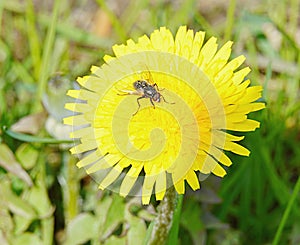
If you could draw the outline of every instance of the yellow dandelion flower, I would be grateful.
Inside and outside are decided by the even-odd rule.
[[[182,25],[174,38],[171,32],[164,27],[154,31],[149,37],[141,36],[136,43],[130,39],[126,44],[113,46],[114,57],[108,56],[103,57],[106,63],[100,67],[92,66],[90,75],[77,79],[82,89],[68,91],[68,95],[80,101],[66,104],[66,108],[77,114],[64,119],[64,123],[75,127],[70,137],[80,139],[80,143],[71,149],[72,154],[82,154],[82,158],[76,165],[84,168],[88,174],[99,173],[96,177],[101,189],[114,188],[123,196],[133,193],[140,186],[143,205],[148,203],[153,192],[157,199],[161,201],[168,186],[174,185],[179,194],[185,193],[185,180],[193,190],[200,189],[198,173],[213,174],[223,177],[226,173],[222,166],[230,166],[233,162],[225,155],[224,150],[248,157],[250,151],[238,144],[244,137],[233,135],[227,131],[252,131],[259,127],[259,122],[247,118],[247,114],[264,108],[265,104],[256,102],[261,96],[262,86],[249,86],[251,82],[244,77],[251,71],[248,67],[237,70],[245,59],[243,55],[229,61],[232,42],[228,42],[219,49],[216,38],[212,37],[204,44],[205,32],[192,32]],[[118,187],[112,187],[114,183],[120,183]]]

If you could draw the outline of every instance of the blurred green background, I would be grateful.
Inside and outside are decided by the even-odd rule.
[[[246,63],[252,70],[249,76],[253,84],[261,84],[264,88],[263,100],[267,105],[267,109],[249,116],[261,121],[261,128],[255,132],[247,133],[243,144],[251,150],[250,158],[230,155],[233,163],[224,179],[211,176],[201,183],[201,190],[194,192],[188,190],[183,202],[179,233],[178,244],[300,244],[300,200],[299,196],[300,150],[300,100],[299,80],[300,76],[300,0],[272,1],[268,0],[212,1],[113,0],[107,1],[101,0],[65,1],[0,0],[0,126],[0,244],[143,244],[147,228],[157,213],[157,204],[154,200],[149,206],[141,206],[139,199],[124,199],[113,193],[99,191],[95,182],[81,170],[75,168],[76,159],[70,156],[68,149],[70,145],[66,141],[69,128],[62,125],[60,119],[69,112],[63,110],[63,104],[70,99],[63,96],[68,88],[73,87],[76,77],[88,74],[91,65],[101,65],[104,54],[112,54],[111,45],[124,43],[129,38],[136,40],[141,35],[150,33],[160,26],[167,26],[174,34],[180,25],[186,25],[196,31],[203,30],[207,32],[207,37],[216,36],[220,45],[229,40],[234,40],[233,57],[243,54],[247,57]]]

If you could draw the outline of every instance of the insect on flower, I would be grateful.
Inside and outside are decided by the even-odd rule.
[[[159,89],[156,83],[152,84],[151,85],[150,80],[153,81],[150,71],[149,73],[149,78],[147,79],[136,80],[133,84],[133,86],[135,90],[134,91],[126,90],[122,90],[120,91],[126,94],[118,94],[121,95],[137,95],[141,96],[137,98],[138,109],[137,110],[132,116],[136,115],[140,108],[140,104],[139,100],[145,98],[149,98],[150,101],[153,106],[155,110],[155,106],[154,102],[158,102],[157,103],[161,102],[162,97],[163,101],[169,104],[176,104],[173,102],[167,102],[164,97],[159,91],[165,90],[163,89]]]

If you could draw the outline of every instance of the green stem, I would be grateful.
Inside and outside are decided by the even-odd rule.
[[[176,207],[174,213],[172,227],[169,233],[169,236],[167,241],[167,245],[176,245],[178,242],[178,237],[180,221],[181,213],[182,206],[183,200],[184,195],[178,195],[177,193],[177,202]]]
[[[54,232],[54,218],[53,216],[49,216],[42,219],[41,220],[41,231],[44,245],[51,245],[53,244]],[[42,149],[38,159],[36,171],[37,171],[36,183],[38,183],[39,188],[43,189],[44,193],[47,193],[47,188],[45,180],[47,175],[46,172],[45,158],[46,156],[43,150]],[[53,207],[52,206],[50,200],[48,196],[47,197],[45,196],[44,198],[47,198],[47,207],[48,205],[49,209]]]
[[[64,204],[66,212],[66,223],[69,223],[78,213],[78,209],[79,189],[79,184],[77,176],[78,170],[75,163],[76,163],[76,158],[69,154],[70,153],[65,152],[64,154],[67,159],[67,164],[66,168],[67,168],[66,180],[67,184],[65,187],[65,194]]]
[[[288,204],[285,210],[282,218],[278,228],[276,232],[276,234],[273,240],[272,245],[276,245],[279,244],[279,241],[284,227],[287,221],[287,220],[292,208],[297,196],[300,191],[300,177],[298,177],[298,179],[293,191],[292,195],[289,200]]]
[[[229,7],[227,14],[227,21],[226,26],[224,39],[227,40],[231,39],[232,32],[234,23],[234,17],[236,5],[236,0],[230,0]]]
[[[175,188],[172,186],[167,190],[164,198],[161,202],[159,206],[159,212],[157,217],[155,218],[152,230],[152,232],[150,240],[148,244],[153,245],[161,244],[165,244],[168,238],[170,230],[172,226],[174,211],[175,210],[177,201]]]

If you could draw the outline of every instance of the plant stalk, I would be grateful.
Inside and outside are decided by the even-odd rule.
[[[168,189],[167,190],[165,195],[159,206],[159,212],[157,217],[155,218],[151,236],[150,240],[148,244],[150,245],[165,244],[168,239],[168,236],[172,225],[174,213],[175,207],[176,209],[177,200],[175,188],[173,186]]]

